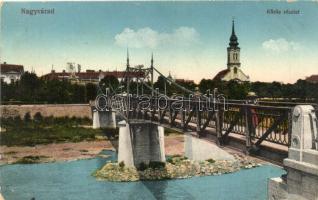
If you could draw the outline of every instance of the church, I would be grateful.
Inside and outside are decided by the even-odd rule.
[[[232,22],[232,33],[230,39],[229,47],[227,49],[227,69],[221,71],[212,79],[215,80],[227,81],[234,80],[240,82],[244,82],[249,81],[249,76],[244,73],[241,69],[240,56],[240,49],[238,41],[238,39],[235,33],[234,20]]]

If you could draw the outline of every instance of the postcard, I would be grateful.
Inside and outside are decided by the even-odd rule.
[[[318,200],[318,37],[318,1],[3,1],[1,5],[0,49],[1,54],[0,195],[0,200],[78,200],[147,199],[170,200],[178,199],[267,200]]]

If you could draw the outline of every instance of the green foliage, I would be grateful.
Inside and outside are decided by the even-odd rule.
[[[173,156],[169,156],[167,159],[167,163],[168,162],[172,164],[177,164],[184,160],[187,160],[188,158],[184,156],[180,155],[171,155]]]
[[[8,102],[28,104],[41,103],[49,103],[53,104],[62,103],[86,103],[90,100],[94,100],[96,98],[97,90],[97,86],[91,83],[85,84],[87,85],[74,84],[69,81],[51,80],[44,80],[39,78],[35,73],[25,72],[21,77],[20,81],[8,84],[5,82],[1,84],[1,98],[3,102]]]
[[[143,162],[141,162],[138,167],[139,172],[140,171],[143,171],[147,169],[149,166]]]
[[[1,85],[1,96],[2,102],[7,102],[28,104],[39,103],[85,103],[96,98],[98,86],[91,83],[86,84],[86,85],[74,84],[68,81],[52,80],[43,80],[39,78],[34,73],[26,72],[21,76],[21,81],[8,84],[4,82]],[[184,82],[178,82],[178,84],[193,91],[198,86],[201,93],[206,93],[209,89],[212,94],[214,89],[217,88],[219,93],[224,94],[227,99],[245,99],[248,92],[253,91],[261,98],[265,97],[274,99],[283,98],[289,100],[293,100],[297,97],[297,101],[314,101],[318,103],[318,84],[309,82],[304,80],[299,80],[293,84],[285,84],[278,82],[267,83],[265,82],[244,82],[240,83],[235,81],[231,81],[227,82],[223,81],[217,81],[209,79],[202,79],[198,85],[194,83]],[[160,75],[154,85],[162,94],[166,89],[168,97],[173,94],[182,95],[187,95],[172,83],[166,83],[163,77]],[[101,92],[105,92],[105,88],[109,88],[112,90],[116,90],[120,84],[115,76],[105,76],[100,83]],[[130,87],[130,92],[137,94],[137,82],[131,82]],[[150,94],[151,92],[148,87],[143,87],[144,94]],[[141,92],[141,87],[139,84],[139,95]],[[125,86],[122,91],[126,90]]]
[[[15,116],[13,119],[14,123],[19,124],[22,122],[22,121],[20,117],[21,116]]]
[[[140,163],[137,169],[140,171],[143,171],[149,168],[154,169],[160,169],[164,168],[166,164],[165,162],[155,161],[150,161],[149,164],[146,164],[143,162]]]
[[[164,133],[167,137],[168,136],[173,133],[174,134],[184,134],[181,132],[179,132],[173,129],[169,128],[164,128]]]
[[[85,140],[95,140],[95,136],[104,136],[103,130],[99,129],[92,129],[81,127],[83,125],[91,124],[91,121],[89,119],[81,118],[75,118],[61,117],[57,118],[49,117],[45,117],[41,120],[35,121],[35,119],[27,123],[18,118],[6,118],[1,119],[1,125],[7,130],[1,134],[0,145],[15,146],[33,146],[37,144],[43,144],[65,142],[79,142]]]
[[[199,84],[200,91],[205,94],[208,89],[212,92],[214,88],[218,88],[218,92],[225,95],[227,99],[246,99],[248,92],[252,91],[256,93],[258,97],[263,98],[269,98],[274,99],[283,98],[289,100],[297,99],[297,101],[312,101],[313,98],[318,103],[318,84],[309,82],[304,80],[299,80],[293,84],[285,84],[278,82],[266,83],[268,82],[247,82],[239,83],[235,81],[227,81],[229,82],[221,81],[216,81],[209,79],[202,79]]]
[[[42,159],[45,159],[49,157],[43,156],[26,156],[16,161],[15,164],[31,164],[40,163]]]
[[[33,120],[38,123],[43,121],[43,117],[41,113],[39,112],[35,113],[35,115],[33,116]]]
[[[86,99],[87,101],[94,100],[95,100],[95,99],[97,95],[97,86],[95,84],[91,83],[87,83],[85,87],[86,95]]]
[[[119,164],[120,169],[121,168],[124,168],[125,166],[124,160],[123,162],[122,160]]]
[[[115,91],[118,87],[119,86],[119,82],[117,78],[115,76],[111,75],[108,75],[104,77],[99,83],[99,85],[103,92],[105,92],[106,88],[110,88],[111,91]]]
[[[31,121],[31,117],[30,112],[27,112],[24,116],[24,122],[27,123]]]
[[[159,90],[159,92],[164,93],[165,89],[166,91],[168,96],[170,96],[174,94],[179,95],[185,95],[185,93],[183,92],[176,86],[172,83],[166,83],[165,85],[165,80],[163,76],[159,76],[157,80],[154,84],[154,88],[158,88]],[[198,86],[194,83],[190,82],[176,81],[176,83],[183,87],[188,89],[194,91],[196,86]],[[147,84],[150,85],[150,83]]]
[[[154,88],[159,88],[160,91],[164,91],[165,84],[165,80],[163,76],[159,76],[157,80],[154,84]],[[166,84],[166,88],[167,86],[169,84]]]
[[[206,161],[210,163],[215,163],[215,160],[211,158],[206,160]]]
[[[150,161],[149,164],[149,168],[156,169],[160,169],[165,167],[165,162],[155,161]]]

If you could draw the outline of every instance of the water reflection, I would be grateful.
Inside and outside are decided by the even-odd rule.
[[[149,181],[141,181],[142,183],[154,197],[158,200],[166,200],[168,199],[166,194],[166,190],[168,186],[168,182],[166,181],[155,181],[157,182]]]

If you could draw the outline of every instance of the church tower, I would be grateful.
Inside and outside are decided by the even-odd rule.
[[[227,61],[227,65],[228,69],[233,69],[236,71],[240,66],[240,47],[238,47],[239,43],[238,44],[238,39],[235,33],[235,29],[234,20],[232,20],[232,33],[230,39],[229,46],[227,49],[228,58]]]
[[[232,20],[232,33],[230,37],[230,40],[229,45],[227,48],[227,69],[218,72],[212,80],[230,81],[232,80],[240,82],[244,82],[249,81],[249,76],[244,73],[241,69],[240,56],[240,49],[237,36],[236,37],[235,31],[235,27],[234,20]]]

